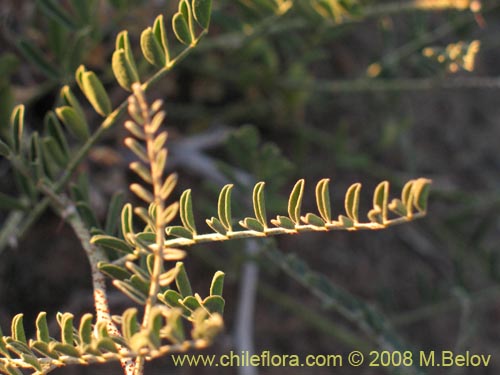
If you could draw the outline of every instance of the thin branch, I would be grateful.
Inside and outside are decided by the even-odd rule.
[[[109,261],[103,250],[91,244],[90,240],[91,236],[83,221],[79,215],[75,206],[70,200],[62,196],[58,196],[51,188],[44,184],[39,184],[40,190],[46,194],[47,198],[51,200],[56,211],[62,219],[66,220],[72,228],[80,242],[85,252],[91,268],[91,275],[94,301],[96,313],[96,322],[106,322],[108,331],[110,335],[121,337],[121,334],[111,318],[106,287],[106,282],[105,277],[99,270],[97,266],[99,262],[105,262]],[[127,375],[132,375],[134,366],[134,362],[129,359],[125,358],[119,362],[121,362],[122,367]],[[125,348],[119,346],[120,353],[127,352]]]

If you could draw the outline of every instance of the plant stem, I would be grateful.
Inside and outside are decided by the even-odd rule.
[[[140,86],[134,86],[134,94],[138,104],[140,113],[144,123],[144,128],[146,140],[146,147],[149,163],[152,182],[154,202],[156,209],[155,227],[156,243],[157,246],[153,249],[154,262],[152,272],[150,279],[150,286],[148,296],[146,300],[142,325],[142,329],[149,329],[151,324],[150,314],[157,301],[157,296],[160,287],[159,280],[163,270],[163,246],[165,239],[165,224],[163,220],[164,210],[164,200],[161,195],[161,190],[163,183],[163,165],[159,165],[157,161],[162,152],[166,153],[166,149],[162,148],[159,151],[155,145],[156,135],[156,130],[152,121],[149,107],[145,97],[144,92]],[[139,356],[136,361],[134,374],[139,375],[143,374],[144,368],[144,356]]]
[[[105,277],[99,270],[97,266],[99,262],[107,262],[108,260],[103,250],[91,244],[90,240],[91,236],[89,232],[78,213],[74,204],[68,199],[62,196],[58,196],[57,193],[45,184],[40,184],[39,189],[46,194],[46,198],[50,200],[59,216],[63,219],[68,222],[81,244],[87,256],[91,269],[91,276],[94,301],[96,313],[96,322],[106,322],[109,335],[121,337],[121,334],[111,318],[107,294]],[[126,375],[133,375],[134,362],[128,358],[123,358],[120,361]],[[120,352],[128,352],[125,348],[118,346]]]

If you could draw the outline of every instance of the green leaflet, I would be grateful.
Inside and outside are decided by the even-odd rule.
[[[193,233],[184,227],[182,226],[174,226],[170,227],[166,227],[166,234],[170,236],[180,237],[181,238],[192,239],[194,238]]]
[[[127,243],[127,242],[115,237],[107,235],[96,235],[92,237],[90,242],[93,244],[110,248],[126,254],[132,253],[134,248]]]
[[[76,358],[79,358],[81,355],[79,351],[74,347],[71,345],[67,344],[63,344],[55,342],[53,342],[49,344],[49,350],[53,350],[65,355]]]
[[[160,44],[163,49],[165,57],[165,64],[168,64],[170,61],[170,56],[169,52],[167,35],[164,22],[163,15],[158,15],[154,22],[153,27],[152,29],[156,39]]]
[[[202,305],[198,299],[196,297],[192,296],[186,296],[181,302],[182,305],[191,312],[193,312],[202,306]]]
[[[264,227],[257,219],[248,217],[238,223],[245,228],[251,230],[262,233],[265,232],[266,227],[265,229]]]
[[[320,217],[312,213],[308,213],[305,216],[300,218],[306,223],[317,227],[324,227],[325,225],[325,221]]]
[[[82,77],[86,70],[84,65],[81,65],[76,69],[75,74],[75,80],[79,87],[82,92],[83,92],[84,88],[83,89]]]
[[[103,262],[99,262],[98,265],[98,269],[103,273],[113,279],[119,280],[122,281],[128,279],[131,275],[131,273],[129,272],[124,268],[120,266],[108,263]]]
[[[404,186],[402,190],[401,197],[402,204],[405,206],[407,215],[411,216],[413,212],[413,206],[414,200],[413,196],[414,192],[413,185],[414,187],[415,180],[409,180]]]
[[[295,230],[295,223],[289,218],[285,216],[278,216],[277,219],[275,219],[271,220],[271,223],[276,226],[282,228],[290,230]]]
[[[188,22],[182,13],[178,11],[174,16],[172,20],[172,27],[175,34],[178,40],[182,43],[186,45],[190,45],[193,41],[193,37],[189,28]]]
[[[182,307],[182,306],[178,300],[182,300],[182,297],[177,291],[170,289],[166,291],[166,292],[159,296],[162,300],[163,302],[169,306],[174,308],[177,307]]]
[[[11,132],[12,148],[15,153],[19,153],[21,149],[24,125],[24,117],[25,109],[24,105],[19,105],[14,108],[12,113],[10,122],[11,126]]]
[[[31,356],[32,352],[26,343],[20,342],[22,341],[17,341],[12,338],[6,338],[5,341],[9,350],[10,350],[17,355],[20,356],[23,354],[27,354]]]
[[[105,337],[100,339],[97,343],[97,349],[102,352],[105,352],[118,353],[118,349],[116,345],[112,339],[108,337]]]
[[[135,62],[132,52],[132,50],[127,30],[123,30],[117,35],[115,49],[116,47],[116,50],[122,49],[126,52],[126,57],[132,69],[137,72],[137,68]]]
[[[21,342],[25,344],[27,343],[25,332],[23,324],[23,314],[16,314],[12,320],[11,327],[11,335],[14,340],[17,341]]]
[[[261,225],[264,229],[267,228],[267,222],[265,202],[264,195],[264,190],[265,182],[260,182],[255,185],[253,192],[253,204],[255,216],[257,220]]]
[[[160,67],[166,66],[166,58],[165,51],[161,43],[161,40],[159,40],[153,31],[152,27],[149,27],[143,31],[141,35],[140,42],[141,48],[145,58],[151,64]]]
[[[323,220],[327,223],[331,223],[331,208],[329,192],[329,180],[330,179],[326,178],[319,181],[316,187],[316,199],[318,210]]]
[[[222,296],[225,273],[221,271],[217,271],[214,275],[211,283],[210,290],[210,296]]]
[[[180,200],[180,216],[184,227],[191,232],[192,236],[196,235],[196,230],[192,206],[191,194],[191,190],[189,189],[182,193]]]
[[[164,318],[163,313],[161,309],[157,307],[153,307],[150,314],[149,319],[149,323],[148,327],[150,327],[150,337],[153,336],[153,341],[156,347],[159,347],[161,344],[160,331],[164,325]]]
[[[35,156],[32,165],[34,166],[36,178],[41,179],[47,177],[52,180],[55,176],[58,170],[57,166],[61,166],[65,158],[62,158],[59,162],[57,159],[57,150],[49,150],[50,145],[47,139],[40,140],[37,132],[33,132],[31,142],[32,155]]]
[[[222,315],[224,311],[225,301],[220,295],[211,295],[203,300],[202,306],[210,313],[212,314],[217,313]]]
[[[191,14],[191,7],[188,1],[189,0],[180,0],[178,6],[178,10],[188,22],[189,18],[190,20]]]
[[[59,355],[49,349],[49,344],[44,342],[38,341],[32,341],[30,344],[31,348],[35,350],[41,354],[48,357],[49,358],[58,359]]]
[[[295,185],[290,195],[288,203],[288,211],[289,217],[295,224],[299,224],[300,220],[300,214],[302,199],[303,198],[304,184],[305,183],[304,179],[300,179]]]
[[[88,313],[86,313],[81,317],[78,333],[80,338],[81,344],[86,345],[90,345],[92,341],[92,324],[93,318],[92,314]]]
[[[137,318],[137,314],[138,310],[135,308],[129,308],[123,313],[122,318],[122,333],[125,340],[129,341],[135,333],[136,334],[139,330],[139,324]]]
[[[231,192],[234,185],[230,184],[224,186],[220,193],[218,203],[218,214],[221,224],[225,227],[227,231],[232,231],[232,227],[231,220],[232,222],[231,207]]]
[[[407,210],[400,199],[393,199],[389,205],[388,206],[389,209],[393,212],[400,216],[406,216],[407,214]]]
[[[195,19],[198,23],[203,29],[208,29],[210,22],[211,14],[212,0],[192,0],[192,8]]]
[[[214,217],[210,218],[212,219],[207,219],[206,222],[208,226],[216,232],[220,234],[225,236],[226,235],[228,230],[220,221],[220,220]]]
[[[112,107],[110,99],[101,81],[93,71],[87,71],[81,74],[80,79],[82,90],[88,100],[94,109],[97,113],[104,117],[108,116],[112,112]]]
[[[81,118],[85,118],[85,114],[79,102],[72,91],[68,85],[65,85],[61,90],[60,94],[63,104],[65,105],[73,108]]]
[[[102,320],[97,322],[96,322],[94,330],[98,339],[105,337],[109,337],[108,328],[107,329],[108,324],[106,321]]]
[[[60,167],[65,167],[70,159],[68,157],[60,147],[58,142],[51,136],[47,136],[42,139],[42,143],[43,153],[50,155],[51,159]]]
[[[60,320],[61,332],[61,340],[62,344],[71,345],[72,347],[74,338],[73,335],[73,314],[69,313],[64,313]]]
[[[64,106],[55,109],[56,113],[58,117],[70,131],[75,137],[82,141],[88,140],[89,136],[89,129],[84,117],[83,117],[73,108],[68,106]]]
[[[137,72],[127,58],[127,52],[123,49],[117,49],[112,56],[112,69],[115,77],[120,86],[126,90],[131,92],[131,88],[134,83],[139,82],[139,77]]]
[[[382,181],[384,182],[379,183],[376,188],[374,192],[373,201],[373,209],[380,211],[382,223],[385,223],[387,220],[387,210],[389,191],[389,183],[386,181]]]
[[[133,215],[132,206],[130,203],[128,203],[124,205],[124,206],[121,213],[121,226],[122,234],[125,240],[132,245],[134,245],[134,242],[130,239],[131,235],[133,237],[134,235],[132,219],[132,213]]]
[[[176,309],[172,309],[167,316],[167,337],[175,343],[182,343],[185,339],[184,326],[181,318],[182,312],[182,308],[178,308]]]
[[[358,221],[359,199],[359,195],[361,187],[361,183],[355,183],[349,187],[346,193],[345,200],[345,207],[346,213],[349,219],[350,219],[355,223],[359,222]]]
[[[53,111],[49,111],[44,118],[44,124],[45,132],[54,139],[57,143],[59,147],[65,158],[68,158],[70,154],[69,146],[61,125],[54,112]]]
[[[419,178],[414,182],[413,189],[415,190],[414,197],[414,204],[418,211],[425,213],[427,209],[427,203],[430,190],[430,186],[431,180],[423,178]]]
[[[193,293],[190,282],[183,263],[181,262],[177,262],[176,264],[177,274],[175,281],[176,279],[176,284],[181,296],[185,298],[185,297],[192,296]]]
[[[49,331],[47,322],[46,317],[46,312],[40,312],[37,317],[36,322],[36,336],[38,341],[40,341],[48,343],[50,340]]]

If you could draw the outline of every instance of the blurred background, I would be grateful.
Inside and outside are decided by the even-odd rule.
[[[322,178],[330,178],[334,217],[343,211],[344,192],[353,182],[363,182],[361,210],[367,212],[374,187],[382,180],[391,181],[391,196],[397,197],[406,180],[423,176],[433,181],[427,218],[378,232],[339,232],[280,237],[270,241],[238,241],[190,248],[186,264],[196,290],[206,293],[213,272],[225,270],[226,330],[206,353],[226,354],[231,350],[270,351],[274,354],[323,354],[380,349],[380,337],[390,337],[403,350],[449,350],[493,355],[488,368],[425,369],[428,374],[498,374],[500,370],[500,219],[500,97],[500,1],[240,0],[214,0],[211,30],[194,51],[147,94],[150,99],[163,98],[166,107],[170,154],[168,168],[180,173],[176,196],[191,187],[196,215],[204,229],[204,218],[215,215],[218,190],[227,182],[235,183],[235,217],[251,215],[251,190],[255,182],[265,180],[269,217],[286,211],[287,197],[297,178],[306,178],[304,208],[314,210],[314,185]],[[60,1],[61,15],[43,1],[3,0],[0,12],[0,124],[4,132],[13,104],[26,103],[28,127],[40,130],[46,112],[54,107],[62,84],[74,85],[74,70],[82,63],[99,73],[115,104],[128,95],[115,83],[109,64],[117,32],[128,29],[140,70],[146,76],[152,69],[139,58],[139,34],[162,12],[168,21],[177,8],[177,0],[93,0],[90,7],[78,8],[79,1]],[[69,311],[77,315],[92,310],[88,261],[69,227],[48,210],[18,242],[7,236],[14,211],[1,211],[0,256],[0,325],[7,332],[11,317],[24,311],[27,330],[39,311]],[[103,222],[110,197],[116,191],[126,192],[132,177],[126,167],[133,157],[123,145],[124,128],[116,125],[89,154],[79,171],[88,175],[92,208]],[[284,368],[175,368],[168,357],[150,363],[145,374],[282,374]],[[286,368],[289,374],[398,374],[396,369],[338,368]],[[328,283],[328,293],[319,293],[312,283],[280,262],[292,253],[305,271]],[[120,374],[119,364],[63,368],[54,374]],[[0,191],[17,194],[7,161],[0,159]],[[112,310],[118,313],[133,303],[116,290],[111,289]],[[93,130],[99,126],[98,116],[89,109],[88,117]],[[371,315],[354,316],[355,311],[377,311]],[[363,330],[363,322],[376,330]]]

